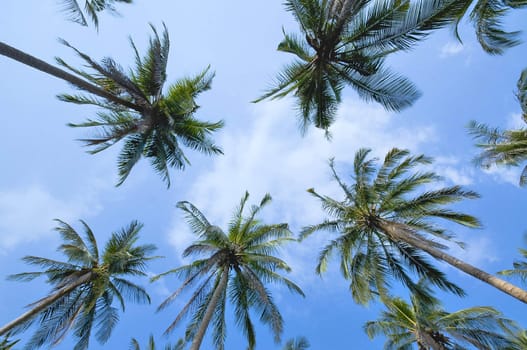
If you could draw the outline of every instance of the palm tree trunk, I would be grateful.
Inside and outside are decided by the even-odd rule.
[[[225,266],[222,272],[222,276],[218,285],[214,292],[208,305],[204,316],[200,324],[200,326],[195,336],[191,345],[190,350],[199,350],[206,331],[211,320],[215,309],[219,300],[227,285],[229,272],[229,267]]]
[[[2,42],[0,42],[0,54],[21,63],[32,67],[36,69],[68,82],[81,89],[120,105],[122,105],[142,113],[142,108],[131,102],[120,98],[74,75],[47,63],[35,57],[21,51]]]
[[[59,299],[68,294],[81,285],[88,282],[94,278],[94,273],[90,271],[80,276],[76,281],[75,281],[66,285],[53,294],[38,301],[37,301],[35,306],[31,309],[17,318],[0,328],[0,336],[4,335],[14,328],[18,326],[31,319],[37,315],[43,310]]]
[[[395,239],[402,241],[429,254],[435,258],[441,260],[462,271],[476,278],[525,303],[527,303],[527,291],[524,290],[506,281],[488,273],[448,254],[443,251],[431,246],[414,235],[412,231],[404,225],[387,221],[382,221],[380,225],[383,230],[389,235]]]

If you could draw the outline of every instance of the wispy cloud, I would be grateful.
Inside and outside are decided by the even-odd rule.
[[[443,177],[451,183],[463,186],[470,185],[474,183],[474,168],[465,162],[461,161],[459,158],[450,156],[448,157],[443,156],[435,157],[435,161],[433,167],[435,172]]]

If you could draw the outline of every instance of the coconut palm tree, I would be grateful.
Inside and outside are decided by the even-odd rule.
[[[444,310],[440,301],[431,295],[431,290],[425,286],[425,288],[430,295],[425,302],[417,296],[412,294],[410,304],[400,298],[392,298],[384,301],[387,310],[382,312],[378,320],[366,322],[364,328],[371,340],[378,335],[383,334],[388,338],[383,349],[412,350],[415,343],[419,350],[458,350],[475,348],[479,349],[500,350],[512,345],[506,331],[513,328],[513,323],[492,307],[484,306],[467,308],[450,313]]]
[[[413,104],[420,94],[416,88],[409,80],[390,71],[384,65],[385,58],[392,52],[412,49],[416,42],[424,38],[429,32],[455,20],[462,6],[458,0],[430,0],[414,2],[403,0],[372,1],[368,0],[286,0],[285,6],[299,24],[301,35],[284,33],[284,39],[278,46],[279,51],[290,53],[296,56],[296,60],[285,67],[276,80],[275,86],[254,102],[269,98],[274,99],[293,94],[297,100],[300,117],[300,125],[303,132],[311,124],[327,131],[334,121],[343,88],[348,85],[354,88],[360,97],[368,101],[373,100],[379,103],[388,110],[399,111]]]
[[[302,337],[296,337],[298,338],[288,340],[284,346],[283,350],[305,350],[309,348],[310,346],[309,342],[306,337],[300,336]]]
[[[457,27],[460,21],[467,16],[474,26],[477,38],[484,51],[490,54],[503,54],[506,49],[520,44],[519,36],[520,32],[516,31],[510,32],[503,30],[502,21],[508,11],[512,9],[526,8],[527,4],[527,0],[461,0],[460,2],[465,4],[458,16],[456,23],[456,35],[458,39]]]
[[[48,281],[53,287],[48,295],[30,305],[30,310],[1,328],[0,335],[4,335],[11,331],[24,329],[34,322],[38,322],[38,328],[27,344],[26,348],[36,348],[46,344],[54,345],[60,342],[71,328],[77,340],[74,350],[87,349],[93,327],[98,327],[94,337],[102,344],[108,340],[119,318],[118,309],[112,305],[115,298],[124,312],[126,298],[136,302],[150,302],[150,298],[144,289],[125,277],[145,276],[146,263],[155,257],[150,255],[156,248],[152,245],[137,245],[138,235],[142,225],[135,221],[119,231],[113,233],[101,253],[94,235],[88,224],[82,221],[85,239],[80,236],[75,229],[65,222],[58,220],[55,230],[60,233],[63,243],[58,249],[67,257],[66,262],[35,256],[26,256],[23,260],[28,263],[42,267],[43,271],[16,274],[9,277],[14,280],[29,281],[41,276],[46,276]]]
[[[118,142],[123,141],[124,145],[118,159],[119,186],[127,178],[134,165],[143,157],[147,158],[166,183],[170,186],[169,167],[184,169],[189,162],[182,149],[182,145],[206,154],[217,154],[222,153],[210,138],[210,134],[222,127],[224,122],[204,122],[195,118],[194,114],[199,107],[194,100],[200,93],[210,88],[213,75],[208,68],[195,76],[182,78],[162,92],[166,77],[166,68],[169,50],[169,38],[166,26],[160,37],[153,26],[154,35],[150,40],[149,49],[144,57],[140,56],[135,45],[131,42],[135,55],[135,68],[127,74],[112,58],[105,58],[99,64],[63,40],[63,43],[74,50],[93,71],[91,73],[74,68],[61,59],[57,62],[71,73],[48,64],[3,43],[0,43],[0,54],[11,58],[69,82],[81,90],[90,94],[89,96],[64,94],[58,97],[62,100],[70,103],[95,105],[103,110],[94,118],[82,123],[70,123],[74,127],[88,127],[97,129],[95,137],[82,140],[91,148],[90,153],[94,154],[106,149]]]
[[[468,125],[469,131],[478,142],[476,146],[482,149],[482,153],[475,158],[474,162],[478,165],[484,168],[488,168],[494,165],[498,165],[518,166],[527,160],[527,127],[510,130],[502,130],[498,128],[491,128],[484,124],[472,121]],[[517,84],[517,96],[523,112],[522,117],[523,121],[527,123],[527,69],[523,69]],[[520,186],[525,186],[527,183],[527,166],[524,166],[519,182]]]
[[[176,345],[171,345],[169,344],[165,345],[164,349],[167,350],[183,350],[185,345],[184,341],[180,339]],[[150,335],[148,343],[146,350],[156,350],[156,346],[155,341],[153,335]],[[132,338],[130,348],[130,350],[141,350],[141,348],[139,342],[134,338]]]
[[[132,3],[132,0],[84,0],[84,6],[81,6],[80,1],[76,0],[62,0],[63,10],[66,14],[69,20],[80,24],[84,26],[88,26],[88,19],[92,21],[95,27],[98,28],[99,22],[98,17],[98,13],[104,10],[115,13],[114,3]]]
[[[290,271],[290,267],[282,260],[274,255],[282,244],[294,240],[287,224],[264,224],[257,217],[263,207],[271,201],[270,195],[265,195],[259,205],[251,206],[248,215],[244,217],[244,211],[249,195],[246,191],[225,232],[218,227],[210,224],[204,215],[192,204],[184,201],[177,204],[184,212],[188,223],[194,234],[198,236],[198,240],[184,250],[183,257],[203,256],[189,264],[158,275],[154,280],[172,273],[184,278],[182,285],[159,306],[159,310],[166,308],[183,291],[197,285],[189,300],[164,333],[170,333],[180,322],[185,315],[191,314],[191,320],[186,328],[185,341],[192,341],[191,350],[199,349],[209,324],[213,326],[213,342],[217,349],[223,349],[226,332],[225,311],[227,298],[233,306],[235,319],[247,340],[249,349],[254,349],[256,343],[254,326],[249,310],[255,310],[260,316],[260,320],[271,328],[277,343],[283,328],[283,319],[266,285],[268,283],[276,283],[285,285],[293,292],[304,295],[301,289],[295,284],[281,275],[280,271]]]
[[[479,197],[476,193],[454,186],[430,189],[431,185],[439,183],[440,177],[433,172],[411,171],[415,168],[431,163],[432,159],[422,155],[412,156],[408,151],[394,148],[387,153],[380,167],[376,158],[368,158],[370,149],[360,149],[355,155],[352,177],[354,181],[351,185],[345,184],[337,174],[332,160],[330,166],[334,177],[344,194],[344,200],[339,200],[318,194],[313,188],[309,190],[321,203],[328,216],[322,223],[305,227],[300,235],[302,239],[317,231],[325,230],[338,234],[321,251],[316,271],[320,274],[326,271],[330,257],[336,252],[340,255],[340,269],[344,277],[351,280],[350,289],[355,300],[360,303],[366,303],[377,296],[388,297],[389,282],[393,279],[400,281],[414,293],[426,300],[427,295],[413,280],[410,271],[421,277],[425,277],[435,286],[462,296],[464,292],[457,286],[449,282],[444,274],[433,266],[425,257],[429,255],[489,284],[523,302],[527,302],[527,292],[511,284],[448,254],[445,243],[454,242],[454,236],[433,219],[442,219],[468,227],[481,227],[476,217],[447,208],[448,204]]]

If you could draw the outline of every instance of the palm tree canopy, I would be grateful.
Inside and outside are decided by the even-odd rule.
[[[133,167],[141,157],[147,158],[166,183],[170,186],[169,167],[184,169],[189,162],[182,149],[182,145],[206,154],[222,154],[221,149],[214,144],[209,135],[223,126],[223,122],[204,122],[195,118],[194,114],[199,107],[195,100],[199,94],[209,89],[214,75],[207,68],[195,76],[182,78],[168,87],[164,94],[163,89],[166,78],[166,68],[169,50],[169,38],[166,26],[160,37],[152,25],[154,36],[150,39],[149,48],[145,56],[141,57],[133,41],[130,41],[135,54],[135,67],[127,74],[112,58],[105,58],[99,63],[93,61],[90,57],[63,41],[64,44],[75,50],[93,72],[89,73],[72,67],[61,59],[57,59],[58,63],[78,76],[110,94],[116,99],[107,99],[91,96],[62,94],[59,98],[64,101],[80,104],[91,104],[102,108],[95,118],[79,124],[71,123],[72,127],[88,127],[97,129],[96,137],[80,140],[93,149],[89,153],[97,153],[122,140],[124,144],[118,159],[119,185],[126,179]]]
[[[475,121],[471,121],[468,126],[469,132],[479,142],[475,145],[482,149],[482,153],[477,156],[474,160],[476,164],[484,168],[488,168],[494,165],[499,165],[518,166],[527,160],[527,127],[509,130],[502,130],[498,128],[492,128],[484,124]],[[527,123],[527,69],[523,69],[517,84],[517,97],[523,112],[522,117],[523,121]],[[521,187],[527,185],[527,164],[521,173],[519,183]]]
[[[517,31],[508,32],[504,29],[502,23],[503,19],[509,10],[524,8],[527,6],[527,0],[462,0],[458,2],[465,4],[456,21],[456,37],[460,39],[457,31],[457,27],[462,18],[468,15],[469,20],[473,23],[478,41],[485,52],[495,55],[502,55],[506,49],[520,44],[519,36],[521,32]]]
[[[335,179],[344,193],[344,200],[339,200],[319,194],[313,189],[307,190],[321,201],[322,207],[329,216],[322,223],[305,227],[301,234],[301,240],[317,231],[325,230],[338,234],[321,250],[316,271],[320,274],[326,271],[329,260],[334,253],[338,253],[340,260],[340,269],[343,276],[351,280],[350,289],[356,302],[364,304],[378,296],[384,297],[388,294],[389,282],[392,278],[401,282],[413,292],[425,298],[427,293],[420,293],[420,287],[413,281],[410,271],[421,277],[427,277],[433,285],[460,295],[464,294],[460,288],[448,281],[445,275],[427,261],[422,250],[409,243],[418,240],[428,246],[441,251],[447,250],[447,246],[439,242],[435,238],[451,242],[455,237],[433,220],[442,219],[470,227],[480,227],[479,221],[472,216],[448,209],[447,205],[466,199],[478,198],[477,194],[457,186],[446,187],[437,189],[425,189],[441,180],[434,172],[411,171],[431,163],[432,159],[422,155],[412,156],[408,151],[394,148],[387,153],[382,164],[378,165],[378,159],[369,157],[370,149],[360,149],[355,155],[352,178],[354,182],[350,185],[345,184],[337,174],[332,159],[330,166]],[[404,228],[405,237],[393,234],[387,227],[391,225]]]
[[[56,229],[60,234],[64,243],[57,249],[65,255],[67,261],[61,261],[35,256],[27,256],[23,258],[24,262],[42,267],[44,271],[19,273],[8,277],[14,280],[28,281],[41,276],[47,276],[47,282],[53,286],[50,295],[58,293],[72,285],[76,286],[46,307],[34,317],[17,327],[25,328],[38,317],[38,328],[26,345],[27,348],[36,348],[47,344],[54,345],[60,342],[71,328],[77,340],[74,350],[87,350],[93,327],[97,328],[95,336],[100,343],[107,341],[119,319],[118,309],[112,305],[115,298],[123,311],[125,310],[125,298],[137,302],[150,302],[150,298],[144,288],[125,278],[127,277],[146,276],[145,270],[147,262],[155,257],[150,255],[156,248],[152,244],[137,245],[138,235],[142,225],[135,221],[119,231],[113,233],[101,253],[91,228],[83,220],[84,239],[68,223],[58,220]],[[45,302],[47,298],[42,298],[29,306],[36,307]],[[82,279],[82,284],[76,283]]]
[[[173,293],[160,305],[159,309],[165,309],[184,289],[195,288],[189,300],[166,331],[170,333],[186,314],[191,314],[191,319],[186,329],[186,341],[195,340],[196,335],[205,331],[208,326],[205,322],[207,311],[211,312],[210,320],[213,327],[213,342],[217,349],[223,349],[226,332],[225,313],[227,298],[233,306],[236,323],[241,329],[248,342],[248,349],[254,349],[256,342],[254,326],[249,311],[254,309],[260,316],[260,321],[270,327],[278,342],[283,329],[283,319],[266,284],[275,283],[285,285],[290,291],[303,295],[302,290],[294,283],[280,274],[281,271],[289,272],[290,268],[286,263],[275,255],[282,244],[294,241],[287,224],[264,224],[257,217],[263,207],[271,201],[270,195],[265,195],[259,204],[251,206],[247,215],[243,214],[250,194],[246,193],[243,197],[230,222],[226,231],[210,224],[206,218],[195,206],[188,202],[179,202],[178,207],[184,211],[189,226],[198,239],[183,251],[183,257],[201,256],[191,263],[158,275],[155,279],[170,274],[175,274],[184,280],[180,288]]]
[[[112,13],[116,13],[116,8],[112,5],[115,3],[132,3],[132,0],[84,0],[84,6],[82,6],[80,1],[76,0],[62,0],[62,10],[67,15],[68,19],[84,26],[88,26],[88,20],[91,20],[95,27],[98,28],[99,22],[98,13],[102,11],[108,11]]]
[[[515,327],[513,322],[503,317],[501,313],[491,307],[485,306],[467,308],[451,313],[443,310],[440,300],[431,295],[431,291],[427,286],[422,287],[430,295],[425,301],[412,294],[410,304],[400,298],[391,298],[384,301],[387,310],[382,312],[378,320],[366,322],[364,328],[369,337],[373,338],[380,334],[384,334],[387,338],[384,348],[388,350],[394,349],[407,350],[413,349],[413,344],[417,345],[420,350],[459,350],[477,348],[475,349],[501,350],[511,345],[508,332]]]
[[[277,50],[294,54],[297,58],[280,72],[273,87],[255,102],[268,98],[276,99],[293,94],[297,100],[301,130],[305,131],[309,124],[328,131],[335,118],[337,108],[341,100],[341,92],[346,85],[352,86],[362,99],[376,101],[388,110],[399,111],[413,104],[420,94],[416,88],[409,80],[392,72],[384,67],[384,60],[392,52],[408,50],[431,31],[454,21],[462,6],[458,0],[430,0],[414,2],[407,0],[382,0],[378,1],[366,0],[353,1],[349,0],[286,0],[285,6],[299,24],[301,35],[284,33],[284,38]]]

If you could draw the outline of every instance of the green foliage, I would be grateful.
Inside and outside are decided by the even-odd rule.
[[[390,53],[409,50],[432,31],[454,21],[461,8],[460,2],[456,0],[426,0],[412,3],[408,0],[371,1],[367,0],[352,1],[348,0],[286,0],[285,5],[287,10],[291,12],[300,27],[301,35],[284,33],[284,40],[278,45],[278,50],[295,55],[297,59],[285,67],[279,74],[273,87],[257,100],[281,98],[291,94],[295,96],[300,114],[300,126],[303,133],[310,124],[325,130],[329,137],[328,130],[335,119],[343,88],[348,85],[354,88],[361,98],[367,101],[374,100],[390,111],[399,111],[413,104],[420,94],[411,82],[385,68],[384,61]]]
[[[485,306],[474,307],[460,310],[452,313],[445,311],[442,307],[440,300],[431,295],[431,290],[422,283],[423,290],[430,295],[424,300],[418,296],[412,295],[410,304],[400,298],[391,298],[384,300],[386,309],[377,320],[367,322],[364,328],[369,337],[373,338],[380,334],[384,334],[387,338],[384,348],[388,350],[394,349],[409,350],[413,349],[412,345],[416,344],[420,350],[451,349],[469,349],[473,347],[479,349],[500,350],[511,347],[511,342],[508,333],[515,328],[513,322],[503,317],[500,312],[491,307]]]
[[[301,289],[291,281],[278,273],[282,271],[289,272],[291,268],[282,260],[274,255],[283,244],[294,240],[287,224],[264,224],[257,217],[262,209],[272,198],[266,194],[260,204],[251,206],[248,215],[243,215],[249,195],[245,193],[229,224],[226,232],[208,222],[206,218],[195,206],[188,202],[179,202],[177,207],[184,211],[188,224],[198,239],[183,251],[183,257],[202,256],[191,263],[166,272],[155,277],[157,279],[165,275],[174,274],[183,279],[182,285],[159,306],[159,310],[166,308],[185,290],[195,288],[191,297],[165,332],[170,333],[186,315],[190,315],[190,323],[186,326],[185,341],[192,341],[200,329],[206,329],[209,325],[204,323],[204,316],[210,304],[214,311],[211,321],[214,345],[218,349],[223,349],[226,332],[225,313],[227,299],[233,305],[235,320],[248,342],[248,349],[254,349],[256,342],[254,326],[249,310],[255,310],[260,316],[260,320],[271,328],[277,342],[283,329],[283,319],[266,284],[275,283],[285,285],[290,291],[303,295]],[[215,295],[220,295],[216,303],[212,305]],[[226,276],[229,283],[221,283]]]
[[[132,282],[124,277],[145,276],[146,262],[156,257],[149,256],[156,248],[152,245],[135,245],[142,225],[135,221],[119,231],[112,233],[101,254],[92,230],[85,222],[81,221],[84,231],[84,239],[68,223],[58,220],[56,231],[60,233],[63,243],[58,249],[67,258],[65,262],[36,256],[26,256],[23,260],[27,263],[41,267],[43,271],[19,273],[8,277],[14,280],[29,281],[41,276],[47,276],[47,282],[53,286],[49,295],[64,294],[19,327],[27,327],[34,322],[38,322],[38,328],[26,345],[27,349],[59,344],[71,329],[77,340],[74,350],[87,350],[93,327],[98,328],[94,336],[101,344],[108,340],[119,318],[118,309],[112,305],[115,298],[122,310],[125,311],[125,298],[135,302],[150,303],[150,298],[144,288]],[[45,297],[30,305],[37,308],[50,297]],[[67,287],[74,285],[73,289]],[[60,292],[68,290],[65,294]]]
[[[469,133],[479,142],[475,145],[483,150],[474,160],[475,164],[484,168],[489,168],[494,165],[518,166],[527,160],[527,127],[510,130],[502,130],[498,128],[492,128],[484,124],[472,121],[468,124]],[[517,96],[523,113],[522,118],[524,122],[527,122],[527,69],[523,69],[517,84]],[[519,183],[521,187],[527,185],[527,164],[521,173]]]
[[[96,128],[97,132],[94,137],[81,140],[91,149],[90,153],[94,154],[102,151],[122,140],[124,144],[118,159],[119,185],[123,183],[141,157],[147,158],[166,183],[170,186],[169,167],[184,169],[189,162],[182,149],[182,145],[209,155],[222,153],[221,149],[214,144],[209,135],[223,127],[223,122],[204,122],[195,118],[194,114],[199,107],[195,100],[199,94],[209,89],[214,75],[208,68],[193,77],[186,77],[169,86],[163,95],[163,88],[166,78],[166,68],[169,50],[169,38],[166,26],[160,37],[152,26],[154,36],[150,39],[149,48],[145,56],[141,57],[133,41],[130,41],[135,54],[135,68],[127,74],[112,58],[105,58],[99,63],[93,61],[90,57],[63,41],[65,45],[75,50],[93,72],[89,73],[72,67],[62,60],[57,58],[59,64],[117,98],[110,100],[92,96],[64,94],[58,97],[63,101],[79,104],[89,104],[102,108],[95,119],[90,119],[82,123],[71,123],[70,126]]]
[[[510,9],[516,9],[525,8],[527,5],[527,0],[462,0],[458,2],[464,4],[462,10],[459,14],[456,23],[456,36],[459,38],[457,31],[457,27],[460,21],[469,13],[468,17],[473,24],[476,32],[476,36],[481,46],[485,52],[495,55],[500,55],[504,53],[506,49],[520,44],[519,36],[521,32],[517,31],[509,32],[503,29],[502,20]]]
[[[82,7],[78,0],[62,0],[63,11],[71,21],[78,23],[84,26],[88,26],[88,19],[91,20],[95,27],[98,28],[99,22],[98,13],[102,11],[108,11],[115,14],[116,10],[112,3],[132,3],[132,0],[84,0],[84,6]]]
[[[332,159],[330,166],[334,176],[345,196],[343,201],[319,194],[313,189],[307,190],[318,199],[328,216],[322,223],[305,227],[301,234],[301,240],[318,231],[328,231],[337,235],[320,252],[316,271],[319,275],[325,272],[332,256],[337,252],[340,260],[340,271],[345,278],[350,280],[350,290],[356,302],[364,304],[378,296],[387,298],[391,279],[399,280],[414,293],[426,299],[427,294],[413,281],[410,271],[421,277],[427,277],[433,285],[459,295],[465,294],[459,287],[448,281],[444,273],[430,264],[421,250],[408,242],[418,240],[429,247],[441,251],[448,248],[434,238],[452,242],[455,237],[433,220],[442,219],[470,227],[477,227],[481,224],[477,219],[469,215],[448,209],[447,205],[466,199],[478,198],[477,194],[457,186],[430,189],[430,185],[435,184],[441,179],[436,173],[414,170],[430,163],[432,159],[422,155],[412,156],[408,151],[394,148],[387,153],[380,167],[376,158],[368,158],[370,149],[360,149],[355,155],[352,178],[354,182],[350,185],[345,184],[337,174]],[[404,235],[395,236],[388,227],[395,226],[404,228]]]

